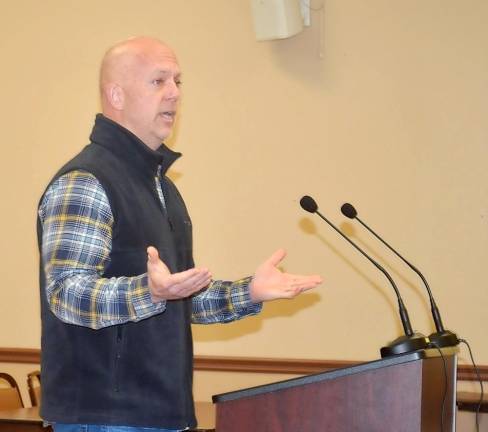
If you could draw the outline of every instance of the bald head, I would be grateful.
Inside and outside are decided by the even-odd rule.
[[[109,84],[114,82],[121,83],[130,79],[135,69],[153,56],[157,51],[166,51],[175,57],[171,49],[164,43],[156,39],[148,37],[137,37],[122,41],[109,48],[106,52],[102,60],[100,71],[100,88],[103,98],[103,89]]]
[[[177,59],[172,49],[159,40],[148,37],[137,37],[120,42],[109,49],[103,58],[100,70],[100,88],[102,108],[104,115],[125,127],[138,136],[144,143],[152,148],[157,148],[169,134],[173,126],[179,94],[180,71]]]

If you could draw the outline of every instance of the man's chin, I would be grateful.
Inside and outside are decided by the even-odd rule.
[[[172,128],[166,128],[163,130],[159,130],[157,134],[155,135],[158,141],[159,141],[159,146],[162,143],[171,136],[172,130]]]

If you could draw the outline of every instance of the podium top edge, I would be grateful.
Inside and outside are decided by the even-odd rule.
[[[427,349],[425,350],[420,350],[410,353],[392,356],[347,367],[322,372],[263,385],[215,395],[212,396],[213,403],[217,403],[226,402],[276,391],[338,378],[354,374],[415,361],[441,356],[437,349]],[[456,348],[442,348],[441,351],[444,356],[454,356],[460,349]]]

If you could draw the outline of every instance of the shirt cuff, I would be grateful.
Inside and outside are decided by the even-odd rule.
[[[262,302],[257,303],[253,303],[251,299],[250,292],[250,283],[253,281],[251,276],[233,282],[231,289],[231,299],[233,308],[236,313],[240,316],[254,315],[260,313],[262,309]]]
[[[166,301],[162,301],[155,303],[152,301],[148,282],[147,272],[145,274],[138,276],[132,278],[133,287],[132,288],[132,302],[137,319],[138,320],[163,312],[166,308]]]

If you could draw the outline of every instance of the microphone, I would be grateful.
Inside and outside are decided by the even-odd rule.
[[[440,313],[428,283],[427,281],[421,272],[375,232],[357,216],[357,212],[353,205],[349,203],[344,203],[341,208],[341,211],[343,215],[351,219],[356,219],[364,227],[386,246],[420,277],[427,290],[430,300],[431,310],[436,329],[436,331],[427,337],[436,347],[451,347],[459,344],[459,340],[456,334],[448,330],[445,330],[442,321]]]
[[[400,317],[405,335],[397,338],[386,346],[382,347],[380,351],[382,358],[394,355],[402,354],[426,348],[428,344],[427,339],[421,334],[413,332],[407,310],[402,299],[399,291],[393,279],[385,269],[345,235],[333,224],[318,211],[318,205],[312,197],[308,196],[303,196],[300,201],[301,206],[306,212],[315,213],[328,224],[346,240],[383,273],[393,287],[397,297]]]

